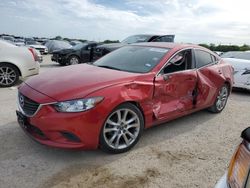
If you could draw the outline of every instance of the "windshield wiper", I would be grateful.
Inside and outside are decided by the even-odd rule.
[[[115,67],[104,65],[96,65],[99,67],[111,69],[116,70],[120,70],[121,72],[121,69]]]

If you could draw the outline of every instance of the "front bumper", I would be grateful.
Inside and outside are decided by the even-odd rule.
[[[54,54],[51,56],[51,60],[58,63],[65,64],[66,64],[67,58],[66,56],[62,56],[58,54]]]
[[[215,186],[215,188],[229,188],[227,184],[227,173],[225,173],[220,179]]]
[[[98,147],[99,139],[99,135],[101,128],[103,124],[103,118],[101,113],[97,111],[89,111],[78,113],[60,113],[55,110],[51,105],[43,105],[34,117],[28,117],[26,116],[18,110],[17,113],[17,117],[19,124],[25,132],[35,140],[40,143],[46,145],[59,148],[72,149],[95,149]]]

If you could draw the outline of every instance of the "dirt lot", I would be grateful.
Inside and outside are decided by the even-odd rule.
[[[135,148],[125,154],[113,155],[106,154],[100,151],[70,151],[50,148],[36,143],[26,136],[18,125],[16,121],[15,111],[16,107],[16,96],[17,90],[15,86],[14,88],[0,88],[0,188],[15,187],[37,188],[54,187],[122,187],[151,187],[186,188],[198,187],[200,188],[213,187],[217,181],[224,173],[235,148],[240,141],[240,134],[242,130],[250,125],[250,93],[241,91],[233,92],[224,111],[220,114],[212,114],[206,111],[202,111],[150,129],[145,131],[141,139]],[[41,72],[50,70],[59,66],[50,62],[49,57],[45,56],[45,61],[41,66]]]

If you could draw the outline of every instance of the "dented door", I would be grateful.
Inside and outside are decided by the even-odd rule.
[[[213,104],[220,89],[225,82],[225,78],[223,74],[223,67],[224,65],[217,62],[215,57],[211,54],[205,51],[201,50],[195,50],[195,55],[197,70],[197,86],[196,107],[199,108],[203,108],[211,106]]]
[[[162,75],[157,76],[155,80],[154,104],[153,110],[155,115],[157,119],[166,119],[184,113],[184,112],[193,108],[193,93],[196,86],[197,80],[197,74],[195,70],[186,70],[170,74]]]
[[[219,90],[225,81],[224,76],[223,78],[222,71],[220,65],[217,64],[206,67],[204,67],[202,68],[197,70],[198,80],[198,90],[197,101],[196,106],[199,108],[209,106],[211,106],[215,100],[215,98],[217,95]]]

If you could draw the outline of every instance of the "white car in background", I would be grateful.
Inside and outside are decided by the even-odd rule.
[[[48,48],[47,47],[43,45],[38,42],[34,41],[26,41],[25,45],[29,47],[33,48],[37,50],[42,54],[48,54]]]
[[[0,87],[9,87],[14,85],[18,82],[20,77],[24,78],[29,76],[38,74],[40,66],[38,61],[39,61],[37,53],[34,49],[25,47],[18,47],[12,44],[2,40],[0,40]]]
[[[250,52],[237,52],[233,51],[231,52],[227,52],[221,55],[221,56],[225,61],[233,66],[234,70],[234,82],[235,82],[233,87],[238,88],[240,88],[250,90]]]

